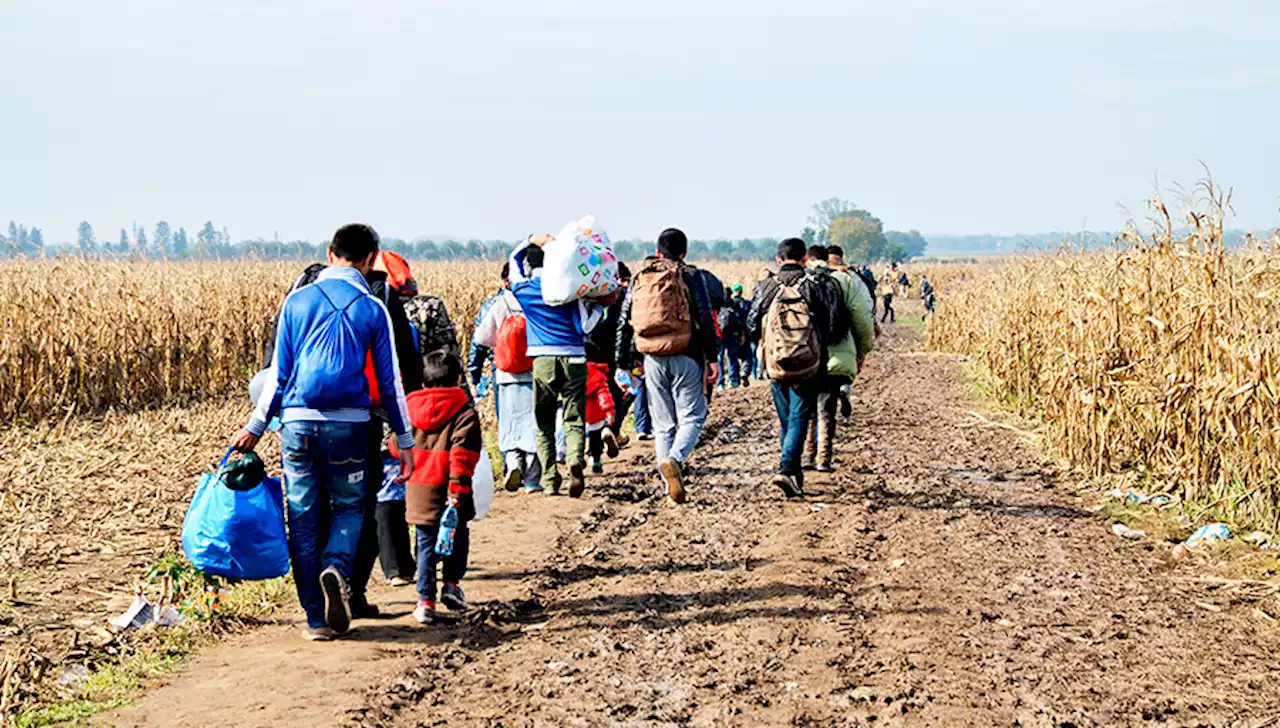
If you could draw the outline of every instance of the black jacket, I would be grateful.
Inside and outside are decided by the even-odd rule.
[[[753,296],[751,309],[747,318],[747,328],[749,339],[754,342],[759,342],[763,334],[764,318],[782,286],[795,285],[807,276],[811,280],[800,285],[799,290],[809,307],[821,347],[822,369],[824,373],[828,355],[827,350],[830,343],[841,341],[848,334],[849,322],[839,284],[824,270],[808,269],[797,263],[788,263],[781,266],[776,276],[767,279],[759,283]]]
[[[615,365],[616,348],[619,328],[623,311],[624,301],[620,300],[607,308],[605,316],[592,330],[588,335],[585,346],[586,355],[589,362]]]
[[[689,294],[691,311],[693,318],[693,334],[689,347],[683,354],[704,365],[718,360],[719,347],[711,305],[702,273],[696,268],[684,267],[683,279]],[[631,369],[642,359],[634,347],[634,333],[631,323],[631,316],[635,283],[634,278],[621,307],[616,342],[616,366],[620,369]]]

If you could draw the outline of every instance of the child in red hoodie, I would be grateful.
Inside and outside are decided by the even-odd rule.
[[[475,513],[471,490],[472,480],[482,446],[480,421],[467,393],[461,387],[463,368],[457,356],[444,351],[434,351],[424,357],[424,388],[409,395],[406,400],[416,443],[415,469],[406,484],[406,521],[415,526],[417,537],[417,572],[419,603],[413,614],[419,623],[428,624],[436,620],[436,565],[442,566],[443,588],[439,600],[453,612],[465,611],[468,606],[459,582],[466,572],[469,546],[469,523]],[[438,556],[435,549],[441,518],[448,504],[458,508],[459,518],[452,555]],[[397,454],[393,441],[392,453]]]
[[[608,426],[612,424],[615,414],[615,405],[609,385],[608,365],[601,363],[588,363],[587,387],[586,428],[588,433],[589,445],[588,449],[592,460],[591,468],[593,473],[598,474],[603,472],[601,457],[603,451],[607,449],[610,459],[618,455],[618,446],[614,433]]]

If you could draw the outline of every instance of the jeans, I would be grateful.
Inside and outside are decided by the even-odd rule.
[[[801,472],[801,456],[814,410],[820,380],[813,379],[800,382],[788,383],[773,381],[772,386],[773,400],[780,424],[781,455],[778,472],[785,475],[793,475]]]
[[[379,548],[379,559],[384,575],[389,579],[397,577],[412,578],[415,568],[409,529],[406,519],[406,501],[388,501],[379,503],[376,507],[377,518],[376,531]]]
[[[808,430],[802,464],[816,464],[826,466],[832,466],[834,439],[837,427],[837,411],[840,399],[840,390],[842,386],[851,382],[849,377],[829,374],[825,379],[817,396],[813,421]]]
[[[634,411],[634,420],[635,428],[638,434],[652,434],[653,428],[649,412],[648,395],[644,377],[636,377],[637,384],[635,392]]]
[[[746,347],[739,342],[738,334],[726,334],[722,342],[720,382],[720,386],[738,387],[743,374],[741,366],[741,351]]]
[[[668,458],[683,464],[697,444],[707,417],[708,408],[704,387],[705,377],[703,367],[692,358],[682,355],[660,356],[646,355],[644,361],[647,391],[654,431],[656,453],[659,463]]]
[[[324,595],[318,579],[322,570],[334,566],[346,579],[351,577],[353,556],[360,538],[366,506],[366,468],[369,423],[309,422],[286,422],[281,431],[283,468],[287,498],[290,556],[297,593],[310,627],[325,627]]]
[[[461,522],[456,529],[452,554],[443,557],[435,552],[435,545],[439,530],[439,524],[420,526],[415,526],[417,537],[417,584],[419,599],[433,602],[437,601],[437,563],[442,566],[442,580],[446,583],[456,584],[465,576],[469,551],[469,528],[467,522]]]
[[[896,313],[892,307],[893,300],[894,296],[891,294],[887,294],[882,297],[884,308],[881,320],[883,322],[887,320],[892,322],[896,322]]]
[[[556,431],[557,411],[562,409],[566,443],[566,462],[570,465],[585,465],[585,421],[587,366],[584,357],[535,357],[533,364],[535,415],[537,426],[538,457],[543,466],[542,481],[543,488],[558,489],[561,477],[556,464]]]

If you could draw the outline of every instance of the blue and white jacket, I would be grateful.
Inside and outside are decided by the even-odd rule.
[[[525,254],[532,243],[527,238],[513,252],[510,259],[509,276],[511,289],[526,318],[527,352],[529,357],[554,356],[585,357],[586,337],[603,317],[605,309],[596,303],[582,299],[556,306],[547,305],[542,296],[542,268],[526,274],[524,268]]]
[[[284,301],[278,322],[274,367],[276,375],[263,389],[247,429],[260,437],[273,417],[278,414],[284,423],[303,421],[366,422],[370,419],[371,398],[364,370],[370,351],[378,387],[391,425],[401,448],[413,447],[414,441],[397,359],[390,315],[382,301],[373,296],[364,276],[355,268],[332,266],[321,272],[312,284],[294,290]]]

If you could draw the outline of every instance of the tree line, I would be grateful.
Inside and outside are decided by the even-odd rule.
[[[315,260],[323,257],[328,244],[301,240],[283,241],[258,238],[233,241],[227,229],[208,221],[192,235],[183,227],[174,228],[168,221],[157,222],[149,233],[146,228],[120,229],[118,237],[100,238],[88,221],[79,224],[76,242],[46,243],[41,229],[10,222],[7,236],[0,233],[0,257],[54,257],[62,255],[110,259],[230,260],[245,259],[276,259]],[[850,262],[900,261],[921,255],[928,243],[918,232],[886,231],[878,218],[850,202],[833,197],[813,206],[813,214],[801,235],[808,244],[842,245]],[[511,253],[515,243],[503,240],[407,240],[384,237],[383,246],[408,258],[423,260],[503,260]],[[690,240],[689,258],[696,260],[749,261],[772,261],[776,256],[780,237]],[[623,260],[638,260],[654,251],[654,241],[639,239],[613,240],[616,255]]]

